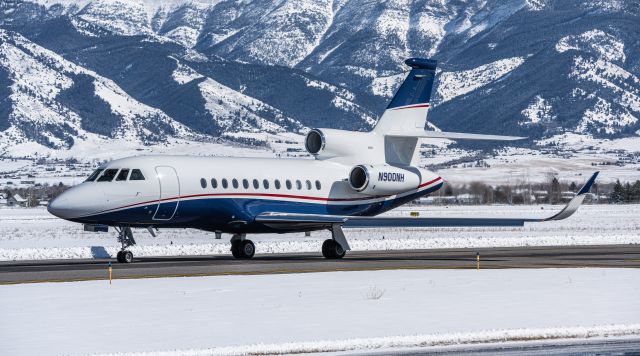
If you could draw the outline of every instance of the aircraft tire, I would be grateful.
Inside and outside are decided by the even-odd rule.
[[[330,259],[340,259],[345,256],[346,252],[337,242],[332,239],[328,239],[323,242],[322,248],[322,253],[325,258]]]
[[[117,262],[122,263],[123,263],[122,254],[123,251],[118,251],[117,256]]]
[[[241,241],[232,241],[231,244],[231,250],[233,257],[237,259],[241,258],[239,250],[239,246]]]
[[[239,258],[248,259],[252,259],[255,254],[255,247],[254,243],[250,240],[245,240],[240,242],[238,250],[241,257]]]
[[[126,251],[122,251],[121,258],[123,263],[129,263],[133,262],[133,254],[131,251],[125,250]]]

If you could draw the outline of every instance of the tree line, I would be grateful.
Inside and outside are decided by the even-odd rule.
[[[632,185],[630,182],[622,183],[618,179],[613,187],[613,190],[610,197],[612,203],[640,203],[640,180],[636,180]]]

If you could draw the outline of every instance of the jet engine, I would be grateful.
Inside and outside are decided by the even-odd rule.
[[[359,154],[364,154],[370,145],[370,136],[365,132],[356,132],[333,129],[312,129],[307,135],[305,139],[305,147],[308,152],[319,159],[323,159],[335,157],[353,156]]]
[[[416,168],[411,167],[407,168],[402,168],[386,165],[358,165],[351,169],[348,179],[349,185],[356,191],[364,194],[373,195],[389,195],[398,194],[408,190],[415,189],[420,185],[421,179],[420,171]]]

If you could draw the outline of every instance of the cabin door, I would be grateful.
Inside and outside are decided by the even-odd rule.
[[[176,171],[173,167],[165,166],[159,166],[155,168],[159,182],[160,192],[158,206],[153,218],[155,220],[170,220],[174,215],[177,209],[179,203],[180,187],[178,176]]]

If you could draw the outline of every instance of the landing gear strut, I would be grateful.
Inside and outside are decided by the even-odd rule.
[[[121,244],[121,250],[117,254],[117,261],[120,263],[129,263],[133,262],[133,253],[127,249],[127,248],[136,244],[130,227],[121,227],[116,229],[118,232],[118,240]]]
[[[255,252],[255,245],[251,240],[247,240],[245,234],[234,234],[231,239],[231,251],[233,256],[237,259],[250,259],[254,256]]]

